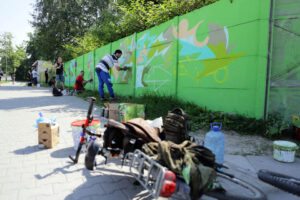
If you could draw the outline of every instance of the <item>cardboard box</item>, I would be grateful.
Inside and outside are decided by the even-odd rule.
[[[52,148],[59,143],[59,127],[57,124],[51,127],[49,123],[39,123],[38,126],[38,142],[39,144],[43,144],[46,148]]]
[[[118,121],[118,107],[120,103],[108,103],[110,104],[105,104],[105,106],[109,108],[109,119],[113,119]]]
[[[123,104],[119,104],[118,109],[119,110],[118,115],[118,119],[119,121],[124,123],[131,119],[137,118],[141,118],[145,119],[145,106],[142,104],[137,104],[121,103]]]
[[[145,105],[141,104],[120,103],[119,103],[106,103],[105,106],[109,108],[109,119],[113,119],[124,123],[131,119],[136,118],[141,118],[145,119]]]

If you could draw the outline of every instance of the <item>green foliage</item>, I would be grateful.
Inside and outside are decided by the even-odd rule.
[[[147,29],[160,24],[169,20],[173,18],[190,12],[194,10],[210,4],[215,2],[218,0],[167,0],[155,1],[137,0],[133,0],[135,1],[121,2],[116,4],[120,18],[117,32],[121,32],[126,33],[126,36],[134,33],[135,32],[140,32]]]
[[[67,55],[67,59],[72,55],[72,51],[68,54],[69,49],[65,50],[64,45],[76,43],[75,38],[82,38],[92,26],[96,25],[96,21],[101,19],[103,9],[107,8],[109,0],[77,0],[59,1],[37,0],[34,6],[33,19],[32,24],[35,28],[35,32],[29,42],[34,44],[36,48],[32,48],[32,44],[29,44],[30,48],[30,53],[34,54],[38,54],[46,60],[56,60],[58,56]]]
[[[146,104],[146,119],[154,119],[158,117],[165,117],[169,111],[175,108],[180,107],[184,109],[190,116],[191,122],[192,131],[195,131],[199,129],[203,129],[207,131],[210,129],[210,124],[213,122],[219,122],[223,124],[223,130],[233,130],[241,134],[261,135],[270,138],[279,137],[283,137],[282,133],[289,128],[289,124],[283,121],[283,117],[279,114],[275,113],[269,116],[267,120],[258,119],[252,118],[248,118],[240,115],[227,113],[210,111],[204,107],[201,107],[189,102],[185,102],[181,101],[174,97],[170,96],[158,96],[149,94],[145,94],[145,95],[138,97],[123,96],[120,101],[116,102]],[[98,91],[87,91],[87,92],[80,94],[79,97],[84,98],[91,96],[99,97]],[[104,106],[102,102],[97,98],[96,104],[100,106]]]
[[[65,50],[64,54],[62,56],[65,58],[63,59],[69,60],[75,57],[79,57],[79,56],[89,52],[103,45],[103,44],[100,39],[96,37],[90,33],[89,33],[81,37],[75,37],[73,43],[69,43],[63,46]]]
[[[17,69],[21,64],[22,61],[26,59],[26,54],[24,45],[15,46],[17,47],[15,49],[12,44],[12,39],[13,37],[11,33],[2,33],[4,34],[0,35],[0,61],[1,67],[3,71],[6,71],[6,58],[7,60],[7,66],[8,72],[14,72],[16,67]]]

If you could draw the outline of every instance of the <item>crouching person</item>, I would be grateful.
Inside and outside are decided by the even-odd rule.
[[[93,81],[93,79],[87,80],[89,81],[84,80],[84,71],[81,71],[79,75],[77,76],[75,84],[75,91],[78,93],[84,92],[85,90],[85,88],[84,88],[86,84]]]

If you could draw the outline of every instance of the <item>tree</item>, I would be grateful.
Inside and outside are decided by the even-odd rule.
[[[23,44],[22,44],[18,46],[17,44],[16,49],[13,54],[13,67],[14,67],[18,68],[21,64],[26,58],[26,54],[25,45]]]
[[[126,36],[133,34],[135,32],[140,32],[167,21],[173,18],[190,12],[194,10],[218,1],[219,0],[155,0],[139,0],[125,1],[123,0],[116,4],[120,18],[118,26],[121,32],[126,33]]]
[[[76,45],[76,38],[82,38],[90,29],[102,16],[101,12],[108,6],[110,0],[36,0],[36,4],[34,5],[34,9],[32,25],[35,27],[35,33],[33,36],[38,49],[41,55],[46,59],[53,60],[65,53],[64,45],[75,43]]]
[[[97,37],[90,32],[88,32],[85,36],[81,37],[78,37],[74,38],[74,43],[70,43],[63,46],[65,50],[64,54],[62,56],[65,58],[63,59],[69,60],[89,52],[103,45],[103,42]]]
[[[14,66],[14,50],[12,44],[12,39],[13,37],[11,33],[7,32],[6,32],[0,35],[0,48],[1,62],[1,66],[3,71],[6,72],[6,65],[7,67],[7,71],[10,72],[11,72]]]
[[[6,72],[6,66],[7,66],[7,75],[16,71],[15,69],[19,70],[17,69],[22,65],[20,64],[25,63],[26,57],[25,44],[17,45],[14,49],[12,43],[12,38],[13,38],[12,34],[7,32],[0,35],[0,53],[1,59],[0,63],[3,71]],[[6,61],[7,61],[7,65],[6,65]]]

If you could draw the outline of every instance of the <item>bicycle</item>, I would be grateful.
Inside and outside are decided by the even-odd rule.
[[[87,134],[91,136],[101,137],[101,134],[97,134],[93,133],[88,130],[87,129],[88,125],[93,121],[93,116],[92,114],[94,102],[96,101],[96,98],[94,97],[87,97],[86,100],[90,102],[89,108],[88,110],[87,117],[84,124],[82,126],[82,132],[79,145],[78,146],[75,157],[74,159],[71,155],[69,157],[75,165],[78,162],[79,156],[83,145],[86,144],[87,146],[86,136],[85,138],[86,134]]]
[[[263,169],[258,171],[258,178],[264,182],[268,183],[269,184],[285,191],[291,193],[295,195],[300,196],[300,179],[291,177],[291,176],[286,175],[275,172],[270,171]]]

